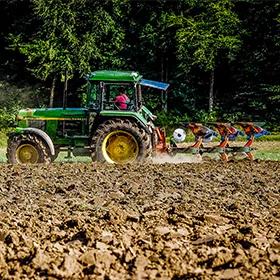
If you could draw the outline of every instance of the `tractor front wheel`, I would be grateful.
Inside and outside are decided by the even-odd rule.
[[[8,163],[15,164],[26,164],[47,163],[51,162],[50,150],[41,138],[33,134],[16,134],[10,136],[8,141],[7,154]]]
[[[91,155],[93,160],[97,161],[120,164],[125,164],[134,162],[139,161],[143,161],[147,159],[151,156],[152,150],[151,136],[142,128],[138,126],[135,122],[129,120],[123,119],[113,119],[107,121],[100,125],[94,134],[92,139],[91,146]]]

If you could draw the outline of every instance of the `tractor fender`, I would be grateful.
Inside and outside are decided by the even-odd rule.
[[[56,155],[55,154],[55,150],[54,145],[51,139],[47,133],[40,129],[36,128],[23,128],[21,131],[22,133],[29,132],[33,133],[37,135],[43,139],[49,148],[52,156]]]
[[[145,125],[144,123],[134,116],[127,116],[126,115],[122,116],[113,117],[107,116],[103,116],[100,118],[96,118],[92,128],[93,130],[94,131],[98,126],[100,124],[107,120],[114,119],[128,119],[136,123],[145,130],[148,134],[152,134],[153,133],[153,129],[150,125],[150,123],[147,124],[149,125]]]

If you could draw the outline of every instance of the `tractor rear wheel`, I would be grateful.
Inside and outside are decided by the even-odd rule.
[[[8,163],[17,164],[26,164],[47,163],[51,163],[51,153],[49,149],[43,140],[39,137],[33,134],[16,134],[10,136],[8,140],[7,155]]]
[[[91,147],[91,156],[94,161],[109,162],[107,163],[125,164],[134,162],[139,161],[144,161],[151,157],[152,151],[152,147],[151,138],[149,134],[142,128],[134,122],[126,119],[113,119],[105,122],[100,125],[97,129],[92,138]]]

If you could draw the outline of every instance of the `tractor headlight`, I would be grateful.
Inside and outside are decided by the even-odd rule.
[[[16,116],[15,120],[18,121],[19,121],[23,120],[23,116],[19,115],[16,115]]]
[[[184,141],[186,137],[186,133],[183,129],[180,128],[176,129],[173,133],[173,137],[175,141],[175,142],[179,143]]]

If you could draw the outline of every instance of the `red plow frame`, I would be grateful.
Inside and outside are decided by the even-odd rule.
[[[191,122],[187,124],[183,125],[184,129],[179,129],[175,130],[169,145],[166,142],[166,135],[164,130],[156,127],[157,140],[156,151],[159,153],[166,153],[172,156],[174,156],[179,153],[199,154],[199,155],[203,156],[203,154],[219,154],[221,160],[225,161],[229,161],[231,154],[234,158],[238,154],[242,154],[246,159],[255,160],[252,151],[256,149],[252,147],[255,138],[257,138],[269,134],[266,130],[251,122],[238,122],[233,124],[229,123],[223,123],[219,122],[213,123],[208,123],[207,126],[200,123]],[[178,146],[178,143],[183,141],[176,141],[176,137],[175,132],[183,134],[186,129],[190,129],[195,138],[195,142],[191,145],[187,147],[182,147]],[[243,146],[231,146],[230,142],[235,140],[239,136],[246,136],[247,140]],[[208,143],[219,135],[220,137],[220,142],[216,145],[207,146],[203,143]],[[239,126],[242,130],[237,129],[235,126]]]

